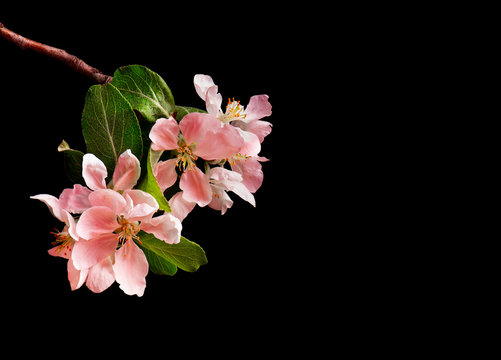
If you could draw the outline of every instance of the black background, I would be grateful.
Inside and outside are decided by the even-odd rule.
[[[218,327],[236,335],[257,325],[269,336],[262,335],[262,342],[271,342],[275,330],[296,322],[304,314],[298,300],[307,295],[300,284],[309,270],[304,258],[292,253],[302,246],[311,227],[304,217],[313,190],[304,185],[308,169],[296,170],[297,155],[308,153],[309,142],[301,125],[307,112],[303,83],[310,79],[303,70],[306,60],[300,23],[293,19],[277,24],[277,14],[267,11],[265,5],[256,3],[248,7],[224,6],[214,9],[179,9],[178,13],[190,11],[188,16],[123,8],[109,13],[96,9],[87,13],[45,8],[29,17],[3,11],[0,20],[7,28],[31,39],[63,49],[110,75],[121,65],[142,64],[165,78],[177,104],[203,108],[204,104],[193,88],[193,76],[198,73],[211,75],[224,98],[233,97],[246,104],[252,95],[268,94],[274,112],[268,120],[273,124],[273,131],[263,142],[261,154],[272,161],[263,163],[264,183],[255,195],[256,209],[233,194],[234,206],[223,216],[209,208],[197,208],[183,221],[183,235],[201,245],[206,252],[209,262],[193,274],[180,271],[173,277],[148,274],[145,295],[140,298],[124,294],[116,283],[101,294],[94,294],[84,286],[72,292],[67,279],[66,260],[47,255],[53,237],[48,233],[61,225],[41,202],[28,199],[32,195],[44,193],[58,196],[63,189],[73,185],[65,178],[62,155],[56,149],[63,138],[75,149],[85,151],[80,122],[86,92],[93,82],[53,59],[18,47],[0,38],[1,98],[1,117],[4,137],[1,143],[3,188],[7,196],[4,200],[8,220],[4,222],[3,240],[3,288],[20,319],[14,323],[25,331],[40,331],[49,320],[70,319],[72,323],[97,321],[104,327],[113,320],[134,319],[147,325],[158,324],[167,334],[185,327],[191,333],[209,334]]]
[[[279,7],[272,3],[195,3],[175,4],[124,4],[106,9],[78,4],[71,8],[32,4],[27,11],[0,9],[0,20],[8,28],[34,40],[64,49],[110,76],[120,65],[144,64],[166,80],[178,105],[205,106],[192,87],[195,73],[211,74],[224,98],[233,97],[246,104],[252,95],[268,94],[273,108],[273,130],[263,143],[261,155],[272,160],[263,164],[264,183],[255,195],[257,208],[230,194],[235,203],[224,216],[209,208],[197,208],[183,223],[183,235],[204,247],[209,262],[194,273],[179,272],[173,277],[148,274],[144,297],[127,296],[115,284],[99,295],[85,288],[71,292],[67,279],[66,261],[48,255],[53,227],[61,226],[42,203],[28,197],[42,193],[57,195],[72,184],[65,179],[62,157],[56,149],[63,138],[75,149],[84,150],[80,121],[86,92],[93,82],[52,59],[21,49],[0,38],[0,100],[3,212],[1,249],[3,312],[10,334],[48,339],[51,346],[84,342],[99,346],[110,341],[127,350],[135,346],[155,352],[160,344],[166,355],[176,346],[182,348],[183,357],[212,349],[214,354],[247,355],[281,355],[285,351],[305,350],[309,359],[325,344],[332,353],[339,344],[353,350],[393,349],[396,343],[407,338],[406,326],[428,320],[427,306],[435,306],[437,291],[421,292],[435,260],[419,254],[428,246],[421,246],[423,214],[410,226],[417,184],[410,185],[402,166],[407,163],[405,145],[414,130],[403,130],[406,116],[422,105],[408,106],[415,67],[398,66],[401,43],[377,32],[377,27],[361,26],[366,18],[359,18],[359,9],[351,13],[327,9],[314,3]]]

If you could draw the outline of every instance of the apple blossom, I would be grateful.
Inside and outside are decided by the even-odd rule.
[[[232,191],[246,201],[255,207],[255,198],[242,182],[242,177],[239,173],[220,167],[216,167],[209,170],[209,174],[211,186],[213,193],[213,199],[209,205],[213,209],[221,211],[221,214],[224,214],[228,208],[232,206],[233,202],[227,194],[226,191]]]
[[[167,162],[159,162],[155,168],[155,172],[160,184],[164,187],[175,182],[177,177],[174,163],[181,171],[180,187],[183,191],[185,199],[196,203],[202,207],[208,205],[213,200],[208,177],[197,167],[196,162],[199,158],[206,160],[217,160],[233,156],[243,146],[243,140],[235,128],[225,127],[215,118],[209,114],[197,113],[191,113],[183,117],[179,125],[173,117],[158,119],[151,130],[149,136],[152,141],[152,149],[157,151],[170,150],[177,150],[177,156],[175,163],[171,160]]]
[[[178,270],[195,271],[208,260],[201,246],[181,236],[182,222],[196,206],[207,206],[223,214],[233,206],[232,192],[255,207],[254,194],[263,182],[262,162],[268,160],[260,155],[261,145],[272,129],[272,124],[262,119],[271,115],[271,106],[268,95],[253,95],[246,106],[231,97],[223,110],[223,98],[211,76],[196,74],[193,81],[197,94],[204,100],[207,113],[195,108],[177,105],[168,86],[158,74],[140,65],[121,66],[104,84],[91,87],[87,93],[81,121],[87,154],[71,149],[64,140],[57,150],[64,153],[65,169],[69,178],[78,184],[63,190],[58,198],[51,195],[41,194],[30,197],[45,203],[52,214],[64,224],[62,230],[53,232],[55,240],[48,254],[67,259],[68,278],[72,291],[85,285],[93,292],[102,292],[116,281],[122,291],[129,295],[143,296],[146,286],[146,277],[150,269],[157,274],[173,276]]]
[[[112,266],[116,280],[125,294],[142,296],[146,286],[145,278],[148,272],[148,262],[142,250],[135,244],[134,240],[141,242],[137,233],[141,230],[152,234],[157,238],[169,244],[179,243],[181,230],[181,222],[169,213],[154,217],[153,216],[158,209],[158,202],[149,194],[140,190],[126,190],[121,194],[110,189],[98,189],[88,196],[92,207],[83,212],[76,226],[76,231],[81,240],[75,243],[72,256],[75,268],[80,269],[87,269],[110,257],[114,260]]]
[[[174,244],[180,242],[181,222],[171,214],[152,217],[159,208],[156,200],[150,194],[133,188],[136,184],[140,174],[140,163],[128,149],[121,154],[109,185],[112,189],[107,188],[106,183],[107,171],[104,163],[92,154],[84,154],[82,162],[82,175],[89,189],[77,183],[72,189],[64,189],[59,199],[51,195],[42,194],[30,197],[44,202],[55,217],[66,224],[63,231],[56,233],[55,247],[49,250],[49,254],[68,259],[68,276],[72,290],[78,289],[84,282],[92,292],[100,292],[106,289],[116,280],[125,293],[143,296],[145,285],[145,277],[148,272],[148,265],[144,253],[133,241],[139,241],[138,232],[142,230],[169,244]],[[70,213],[81,214],[77,221]]]
[[[227,159],[233,170],[242,175],[242,181],[251,193],[256,192],[261,185],[263,180],[263,175],[260,162],[269,160],[258,155],[261,149],[261,144],[266,136],[271,133],[271,123],[260,119],[271,115],[271,106],[268,95],[255,95],[251,97],[246,108],[233,99],[228,99],[225,113],[221,110],[222,100],[222,96],[218,91],[218,87],[210,76],[201,74],[197,74],[194,78],[194,83],[196,92],[206,103],[206,108],[208,113],[218,118],[222,123],[237,128],[244,141],[242,146],[237,153]]]
[[[65,189],[59,199],[51,195],[42,194],[33,196],[31,198],[44,202],[55,217],[66,224],[61,232],[53,232],[56,238],[52,245],[56,245],[47,252],[51,255],[64,258],[68,260],[67,265],[68,278],[72,290],[78,289],[85,283],[90,290],[97,293],[107,289],[115,280],[115,279],[110,259],[105,259],[87,269],[77,269],[74,265],[72,258],[74,246],[80,238],[76,232],[76,223],[74,218],[67,210],[75,207],[80,210],[87,200],[82,194],[87,193],[82,186],[75,185],[74,189]]]
[[[271,123],[260,120],[263,118],[271,115],[271,106],[268,95],[258,95],[252,96],[246,108],[233,98],[228,100],[225,112],[221,111],[222,100],[222,96],[218,91],[218,87],[210,76],[201,74],[197,74],[194,78],[195,89],[198,95],[205,101],[207,112],[211,115],[216,117],[221,123],[231,125],[239,130],[244,142],[238,153],[247,156],[256,156],[260,152],[261,144],[266,136],[271,132]]]

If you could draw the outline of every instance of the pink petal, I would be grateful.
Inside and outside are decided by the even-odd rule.
[[[146,222],[141,223],[141,230],[153,234],[157,239],[162,240],[169,244],[175,244],[179,243],[182,227],[180,220],[169,213],[153,218],[149,222],[145,223]]]
[[[133,189],[135,190],[128,190],[124,192],[124,197],[128,197],[131,201],[132,206],[129,210],[124,216],[130,221],[145,221],[150,219],[159,208],[158,204],[154,197],[150,194],[141,190]]]
[[[241,198],[249,203],[253,206],[255,207],[256,206],[255,199],[253,195],[243,183],[236,183],[238,184],[234,184],[228,189],[231,191],[236,194]]]
[[[176,165],[177,159],[170,159],[170,160],[158,162],[153,171],[154,175],[156,178],[162,192],[173,185],[177,180]]]
[[[216,86],[212,86],[207,90],[206,99],[205,98],[207,112],[212,115],[217,116],[219,113],[221,109],[222,99],[222,95],[218,93],[218,87]]]
[[[93,190],[104,189],[106,188],[106,184],[105,180],[107,176],[107,170],[103,162],[94,155],[89,153],[83,156],[82,167],[82,175],[88,187]]]
[[[270,116],[272,113],[272,107],[268,100],[270,96],[266,95],[256,95],[251,97],[247,106],[245,110],[247,115],[245,121],[248,122],[254,120],[258,120],[264,117]]]
[[[72,253],[72,257],[75,268],[80,270],[89,268],[93,266],[114,253],[118,244],[118,235],[113,233],[109,233],[89,240],[81,240],[75,243]]]
[[[205,101],[206,100],[206,96],[207,90],[211,87],[215,85],[212,78],[210,76],[201,74],[196,74],[194,77],[194,83],[195,89],[200,98]]]
[[[248,131],[244,131],[237,127],[235,127],[241,136],[245,140],[242,146],[238,152],[243,155],[250,156],[254,156],[258,155],[261,150],[261,143],[258,136]]]
[[[65,222],[67,225],[67,231],[70,236],[73,240],[78,241],[79,239],[79,237],[76,231],[76,223],[74,218],[67,212],[66,213],[67,217],[67,221]]]
[[[209,181],[206,175],[199,169],[195,168],[194,170],[189,170],[183,173],[181,177],[180,184],[180,189],[183,190],[183,197],[188,201],[197,203],[200,207],[206,206],[212,199],[212,192],[210,186]]]
[[[226,185],[234,183],[241,182],[242,181],[242,177],[239,173],[226,169],[222,167],[215,167],[210,169],[209,173],[209,177],[214,180],[215,180],[215,182],[223,184],[227,189]]]
[[[209,114],[199,113],[191,113],[184,116],[179,125],[181,131],[188,144],[189,145],[193,143],[198,143],[203,136],[209,131],[215,131],[221,128],[221,123],[216,117]]]
[[[115,277],[112,265],[111,258],[107,257],[89,269],[87,277],[86,284],[89,289],[95,293],[99,293],[105,290],[114,283]]]
[[[111,233],[119,227],[119,226],[115,212],[108,207],[102,206],[95,206],[83,212],[76,226],[77,235],[84,239],[92,239],[108,233]]]
[[[121,154],[116,167],[115,168],[113,176],[113,187],[115,191],[131,189],[136,185],[141,173],[140,163],[136,156],[129,150],[128,150]]]
[[[271,133],[272,129],[272,124],[266,121],[256,120],[252,121],[250,121],[245,128],[245,130],[254,134],[258,137],[260,142],[263,142],[264,138]]]
[[[69,259],[67,263],[68,281],[69,279],[71,290],[75,290],[81,287],[85,281],[88,273],[88,270],[82,270],[82,271],[75,268],[71,259]]]
[[[109,189],[101,189],[95,191],[89,195],[89,200],[92,206],[103,206],[107,207],[112,210],[116,215],[124,214],[128,209],[128,205],[124,197],[119,193],[113,190]]]
[[[141,204],[147,204],[152,207],[156,208],[158,210],[159,205],[158,204],[154,197],[150,194],[144,191],[137,189],[131,189],[133,190],[128,190],[123,193],[124,196],[129,196],[132,201],[133,206],[135,206]]]
[[[255,206],[255,201],[254,197],[250,191],[246,187],[243,183],[243,179],[241,175],[237,172],[228,170],[221,167],[211,168],[210,177],[218,184],[222,185],[226,190],[233,192],[252,205]]]
[[[251,193],[255,193],[259,189],[262,184],[263,180],[263,176],[262,167],[258,160],[254,158],[247,159],[247,161],[234,162],[231,166],[233,170],[241,174],[243,178],[243,183]]]
[[[195,202],[188,201],[184,199],[182,191],[178,191],[169,201],[169,204],[171,208],[171,214],[176,217],[182,222],[185,218],[194,208],[196,204]]]
[[[143,296],[146,285],[146,280],[145,278],[148,273],[148,263],[146,257],[141,249],[135,244],[133,240],[128,240],[115,254],[115,262],[113,266],[116,281],[120,284],[120,288],[128,295],[132,295]]]
[[[161,118],[156,121],[150,132],[149,136],[152,141],[152,150],[172,150],[177,148],[178,141],[179,127],[177,121],[172,117],[167,118]]]
[[[70,188],[64,189],[59,198],[61,207],[68,211],[72,213],[79,214],[91,206],[88,196],[93,192],[86,187],[79,184],[75,184],[71,190]]]
[[[218,194],[218,197],[213,197],[213,200],[209,203],[209,207],[210,207],[215,210],[220,210],[222,215],[226,214],[227,209],[231,208],[233,204],[233,202],[226,192],[221,188],[220,187],[218,188],[213,186],[213,190],[215,194]]]
[[[244,143],[244,140],[240,134],[238,129],[230,125],[225,125],[214,131],[208,131],[203,138],[199,140],[195,149],[195,154],[206,160],[226,159],[233,156],[239,152]]]
[[[127,213],[126,217],[130,222],[135,221],[149,221],[158,209],[158,207],[155,208],[143,203],[135,206]]]

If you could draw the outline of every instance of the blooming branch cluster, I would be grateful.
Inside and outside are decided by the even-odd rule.
[[[176,154],[175,158],[159,162],[154,171],[162,191],[170,187],[177,181],[176,168],[182,171],[179,186],[181,190],[169,200],[176,214],[182,220],[197,205],[201,207],[208,206],[224,214],[233,203],[227,192],[231,191],[255,207],[254,194],[259,188],[264,180],[260,162],[268,160],[258,155],[264,138],[271,132],[271,124],[261,119],[272,114],[267,95],[252,96],[246,109],[237,101],[229,100],[224,114],[221,109],[222,96],[217,92],[218,88],[209,75],[196,75],[194,80],[196,92],[206,103],[207,113],[189,113],[179,123],[172,117],[159,119],[152,128],[149,136],[152,141],[152,149],[161,151],[174,150]],[[230,169],[226,168],[225,164],[229,164]]]
[[[119,75],[115,75],[113,82],[102,86],[100,96],[113,94],[115,102],[121,101],[131,109],[123,115],[136,118],[132,109],[147,115],[160,107],[166,116],[155,116],[149,129],[150,150],[146,157],[133,152],[141,135],[130,142],[131,146],[116,156],[116,161],[112,162],[113,174],[108,178],[110,166],[106,156],[105,144],[75,158],[81,170],[82,183],[63,190],[59,197],[43,194],[30,197],[45,203],[55,218],[64,224],[62,230],[54,232],[55,240],[48,254],[67,259],[68,280],[73,291],[84,284],[92,291],[98,293],[108,288],[116,281],[125,294],[143,296],[146,285],[146,276],[150,269],[156,273],[173,275],[178,268],[188,271],[194,271],[206,262],[205,254],[199,246],[181,236],[182,222],[196,206],[212,208],[224,214],[234,204],[228,193],[232,192],[255,207],[254,193],[260,188],[263,181],[261,162],[269,160],[259,155],[264,138],[271,132],[271,124],[261,119],[271,115],[271,106],[266,95],[252,96],[246,107],[233,99],[228,99],[226,109],[222,110],[222,97],[210,76],[197,74],[194,79],[195,90],[205,103],[206,111],[193,109],[178,120],[180,109],[165,101],[164,105],[155,100],[150,103],[136,101],[135,94],[145,95],[147,90],[140,89],[132,91],[121,83]],[[110,134],[114,152],[119,139],[123,145],[130,136]],[[145,69],[138,66],[125,69],[138,76],[144,76]],[[162,84],[154,95],[166,94],[168,88]],[[94,106],[92,94],[89,90],[86,106]],[[167,200],[164,196],[167,192],[173,195]],[[185,263],[185,258],[191,258],[193,263]],[[115,104],[114,115],[118,117]],[[98,159],[97,153],[104,154]],[[107,108],[101,109],[105,115]],[[115,123],[122,118],[116,117]],[[172,111],[164,111],[169,107]]]
[[[179,243],[182,226],[181,221],[169,213],[154,217],[159,208],[157,201],[149,193],[133,188],[137,183],[140,173],[140,164],[137,158],[128,150],[121,155],[114,172],[112,182],[106,185],[107,170],[101,160],[91,154],[84,155],[82,174],[87,187],[77,184],[71,189],[64,189],[59,198],[50,195],[42,194],[31,197],[44,202],[54,216],[65,224],[63,231],[55,233],[56,239],[49,254],[68,259],[68,277],[72,290],[77,289],[85,283],[92,292],[100,292],[106,289],[116,280],[126,294],[143,295],[146,284],[145,278],[148,272],[148,263],[144,254],[134,240],[140,243],[139,230],[154,234],[159,239],[169,244]]]

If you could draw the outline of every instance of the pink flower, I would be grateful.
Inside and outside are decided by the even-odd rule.
[[[268,159],[264,157],[256,156],[251,158],[240,159],[237,157],[232,159],[230,163],[232,170],[238,173],[242,176],[242,182],[247,188],[251,193],[255,193],[259,189],[263,182],[263,176],[262,167],[260,162],[268,161]]]
[[[135,244],[134,240],[140,241],[137,235],[140,230],[151,233],[157,238],[171,244],[180,242],[181,222],[170,214],[153,217],[159,207],[155,199],[149,194],[140,190],[132,189],[136,184],[139,178],[141,170],[139,161],[128,149],[120,157],[114,172],[112,180],[113,190],[106,188],[105,179],[107,175],[106,167],[98,158],[91,154],[85,154],[83,161],[83,176],[86,183],[93,191],[88,197],[90,207],[82,213],[76,227],[77,233],[80,239],[74,246],[72,258],[76,269],[88,269],[110,259],[114,275],[122,290],[129,295],[134,294],[142,297],[146,284],[145,278],[148,272],[148,264],[145,256],[141,249]]]
[[[212,208],[216,210],[220,210],[223,215],[233,204],[233,202],[226,192],[231,191],[238,195],[244,200],[255,206],[255,198],[242,182],[242,177],[239,173],[220,167],[211,168],[209,172],[211,187],[213,194],[213,199],[209,205]]]
[[[142,296],[146,285],[145,278],[148,272],[148,264],[144,253],[133,241],[139,241],[138,233],[141,229],[170,244],[174,244],[180,242],[181,223],[177,218],[170,214],[153,217],[159,207],[155,199],[148,193],[132,188],[136,185],[141,172],[139,160],[128,149],[120,156],[108,188],[106,184],[107,171],[104,163],[92,154],[83,155],[82,172],[85,182],[89,188],[77,184],[71,189],[64,189],[59,199],[53,196],[44,194],[31,197],[45,202],[53,215],[65,224],[63,231],[56,233],[55,247],[48,252],[52,255],[68,259],[68,276],[72,290],[79,288],[84,282],[92,292],[100,292],[106,289],[116,280],[126,294]],[[82,214],[76,221],[70,213]]]
[[[78,289],[85,283],[90,290],[97,293],[107,289],[115,280],[113,271],[110,259],[106,259],[86,269],[80,270],[75,267],[72,259],[72,255],[75,243],[79,240],[78,234],[76,232],[76,224],[75,220],[68,211],[68,209],[74,209],[81,210],[87,201],[85,188],[79,185],[75,185],[74,189],[65,189],[59,199],[51,195],[42,194],[30,197],[45,203],[51,212],[56,218],[65,223],[65,225],[62,231],[53,233],[57,238],[53,243],[54,247],[48,251],[50,255],[64,258],[68,260],[67,265],[68,278],[72,290]]]
[[[266,136],[271,132],[271,123],[259,119],[263,118],[271,115],[271,105],[268,100],[270,98],[266,95],[256,95],[251,97],[249,103],[245,109],[239,102],[229,98],[224,114],[221,109],[222,101],[222,97],[210,76],[201,74],[197,74],[194,78],[194,83],[196,92],[206,103],[207,112],[218,119],[224,124],[229,124],[238,129],[240,134],[245,141],[238,153],[247,156],[256,156],[260,152],[261,144]]]
[[[83,212],[76,226],[76,231],[80,239],[74,245],[72,257],[75,268],[80,269],[88,269],[110,258],[112,262],[112,267],[115,277],[121,288],[126,294],[142,296],[146,286],[145,278],[148,272],[148,262],[142,250],[135,244],[134,240],[141,242],[137,234],[141,230],[152,234],[157,238],[171,244],[180,242],[181,222],[170,214],[153,217],[154,213],[158,210],[158,202],[149,194],[140,190],[126,190],[121,194],[110,189],[97,189],[88,197],[92,206]]]
[[[231,191],[238,195],[244,200],[255,206],[255,200],[253,195],[247,188],[243,182],[243,177],[238,173],[218,166],[208,170],[208,176],[210,180],[210,186],[212,194],[212,200],[208,205],[215,210],[221,211],[222,216],[233,204],[233,202],[226,192]],[[171,214],[176,217],[181,221],[193,210],[196,204],[186,199],[182,190],[173,196],[169,201],[172,210]]]
[[[157,151],[172,150],[177,150],[177,159],[158,163],[155,169],[155,173],[162,189],[173,184],[177,180],[176,166],[183,171],[179,185],[184,194],[184,198],[188,201],[196,203],[200,206],[205,206],[211,202],[212,196],[208,177],[197,167],[196,162],[198,158],[206,160],[216,160],[230,157],[237,153],[243,144],[243,140],[236,128],[223,126],[218,120],[209,114],[192,113],[185,116],[179,124],[172,117],[158,119],[148,135],[152,141],[152,149]]]
[[[256,192],[263,182],[263,175],[260,162],[269,160],[258,155],[261,149],[261,144],[266,136],[271,133],[271,123],[260,119],[271,115],[271,105],[268,100],[270,98],[266,95],[253,95],[245,109],[238,101],[228,99],[225,113],[221,110],[222,100],[222,96],[218,92],[218,87],[214,83],[211,77],[207,75],[197,74],[194,78],[194,83],[197,94],[206,102],[206,108],[208,113],[218,118],[222,123],[230,125],[237,128],[244,141],[244,143],[238,153],[228,158],[230,164],[233,170],[241,174],[243,183],[248,189],[252,193]]]

